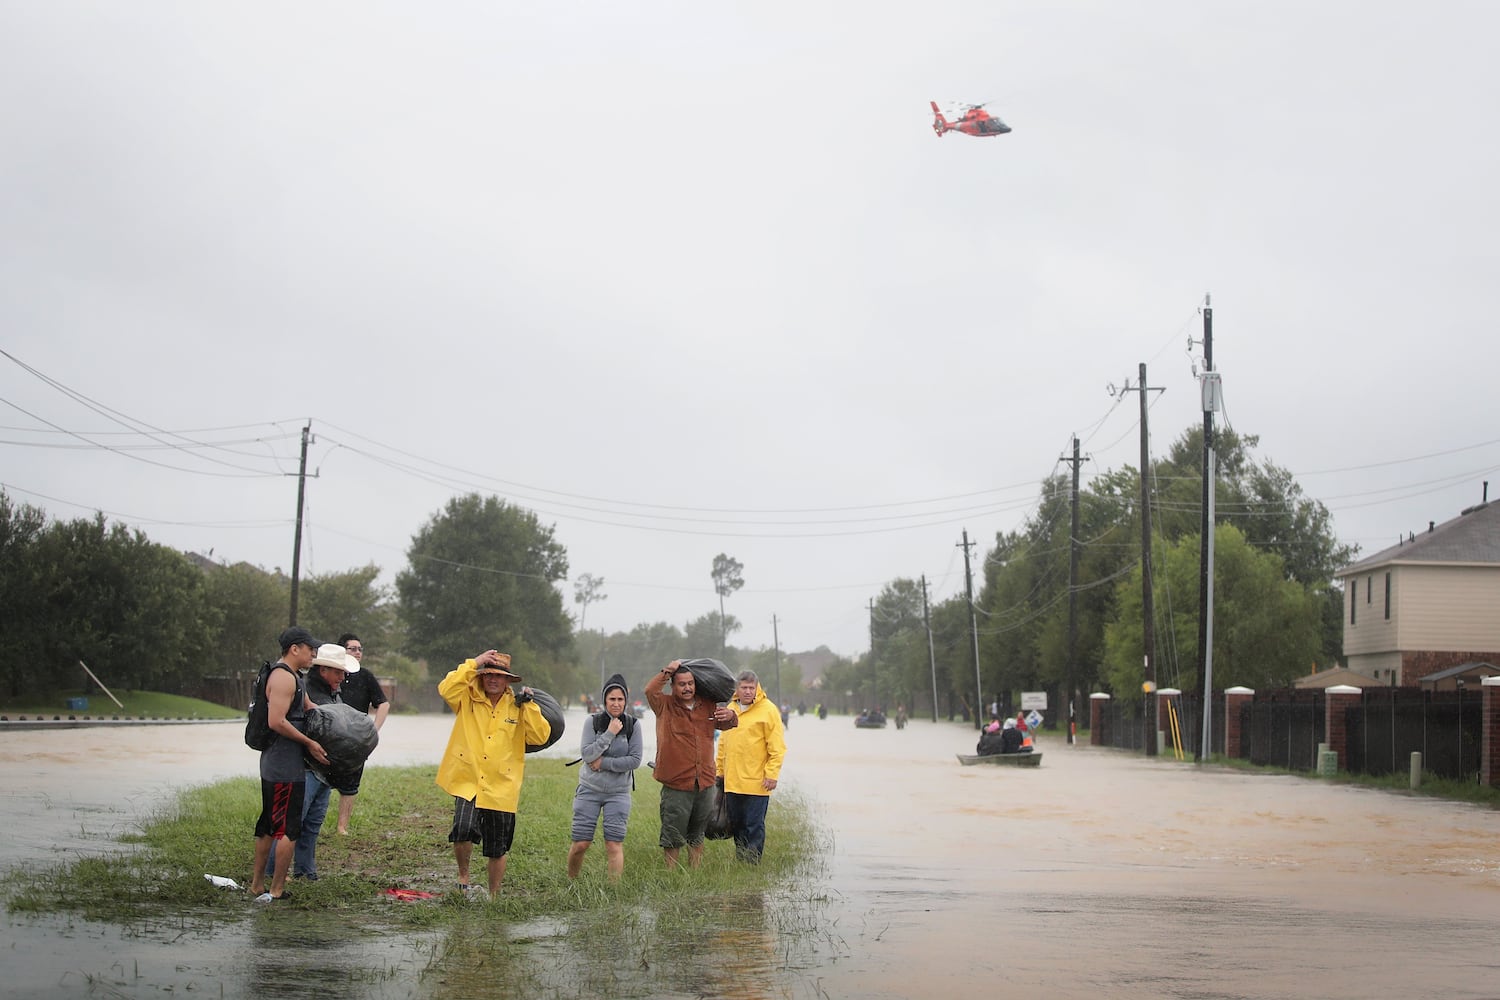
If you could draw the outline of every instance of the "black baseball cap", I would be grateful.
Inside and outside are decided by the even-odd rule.
[[[306,628],[294,625],[284,630],[279,636],[280,648],[284,655],[293,645],[300,644],[308,646],[316,650],[321,644]]]

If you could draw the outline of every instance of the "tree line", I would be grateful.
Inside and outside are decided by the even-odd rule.
[[[194,692],[205,677],[242,677],[276,656],[275,638],[291,617],[289,576],[245,563],[223,565],[152,542],[144,533],[103,517],[50,521],[43,509],[16,502],[0,490],[0,603],[6,623],[0,634],[0,690],[7,700],[20,700],[88,686],[83,662],[110,688]],[[300,579],[297,622],[328,642],[354,631],[370,651],[365,665],[406,685],[429,686],[460,660],[491,647],[509,651],[524,668],[528,683],[567,698],[598,693],[597,667],[629,674],[634,692],[670,658],[725,651],[732,661],[759,662],[759,655],[728,648],[725,637],[740,627],[732,615],[712,611],[680,628],[668,624],[644,625],[620,636],[575,631],[557,586],[569,574],[566,550],[534,513],[493,498],[472,494],[451,499],[412,536],[405,565],[391,588],[380,584],[377,564]],[[590,600],[601,600],[602,579],[585,588]]]
[[[467,656],[489,647],[507,650],[526,666],[527,681],[564,697],[593,694],[612,672],[624,675],[634,693],[671,658],[717,652],[732,668],[751,667],[783,704],[851,693],[856,705],[932,707],[933,677],[920,581],[896,578],[872,601],[871,650],[854,659],[835,658],[820,678],[821,693],[805,689],[798,666],[774,649],[742,650],[728,643],[740,625],[723,603],[743,582],[741,563],[720,553],[711,573],[720,606],[681,626],[657,621],[612,634],[575,628],[558,587],[569,571],[566,549],[534,513],[489,495],[453,497],[413,535],[394,587],[381,586],[376,564],[300,580],[297,622],[330,639],[353,630],[373,653],[366,663],[406,684],[427,684]],[[54,520],[0,491],[0,689],[11,699],[79,687],[83,660],[111,686],[185,692],[201,677],[249,672],[275,653],[274,638],[290,617],[290,579],[248,564],[222,565],[151,542],[143,533],[103,518]],[[1053,707],[1102,689],[1126,700],[1139,697],[1142,647],[1139,471],[1127,467],[1095,475],[1079,496],[1078,576],[1070,588],[1071,480],[1061,474],[1042,482],[1035,511],[1018,531],[999,533],[977,563],[973,634],[967,599],[952,596],[929,607],[938,711],[955,715],[1023,690],[1047,690]],[[1225,430],[1218,439],[1214,685],[1276,686],[1339,659],[1342,598],[1332,576],[1355,552],[1336,541],[1327,509],[1305,496],[1289,472],[1252,455],[1258,439]],[[1157,683],[1196,689],[1201,431],[1193,427],[1150,467]],[[582,607],[605,598],[602,580],[586,576],[574,592]],[[1077,603],[1076,656],[1069,660],[1069,603]],[[975,679],[971,636],[978,638],[979,678]]]
[[[997,534],[975,573],[974,627],[965,596],[947,598],[931,606],[931,658],[919,580],[896,579],[872,602],[872,652],[824,672],[823,687],[871,705],[932,705],[933,677],[936,673],[938,711],[952,715],[983,711],[992,699],[1012,707],[1011,696],[1025,690],[1047,691],[1053,719],[1063,715],[1070,701],[1086,713],[1088,693],[1102,690],[1129,702],[1141,698],[1143,648],[1140,472],[1129,467],[1101,472],[1079,491],[1078,574],[1070,586],[1072,476],[1056,475],[1042,483],[1036,508],[1020,530]],[[1252,455],[1259,439],[1226,430],[1217,435],[1214,634],[1214,686],[1272,687],[1336,664],[1342,654],[1341,595],[1333,574],[1353,559],[1356,548],[1337,542],[1327,508],[1306,496],[1288,471]],[[1197,690],[1202,431],[1193,427],[1150,467],[1155,658],[1157,686]],[[1075,656],[1069,660],[1069,603],[1076,605]],[[978,637],[979,667],[976,681],[972,636]]]

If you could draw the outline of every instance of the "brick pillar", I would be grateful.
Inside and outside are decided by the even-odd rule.
[[[1226,689],[1224,698],[1225,710],[1224,740],[1225,756],[1232,759],[1240,758],[1242,754],[1241,707],[1253,698],[1255,690],[1245,687],[1237,686]]]
[[[1103,725],[1104,713],[1111,696],[1106,693],[1092,693],[1090,697],[1090,746],[1103,745]]]
[[[1481,694],[1482,705],[1481,710],[1482,725],[1481,746],[1480,784],[1489,787],[1500,787],[1500,677],[1490,677],[1482,679]]]
[[[1348,771],[1348,743],[1345,717],[1347,709],[1360,704],[1362,697],[1361,688],[1346,685],[1334,685],[1325,690],[1325,730],[1328,749],[1337,753],[1339,771]]]

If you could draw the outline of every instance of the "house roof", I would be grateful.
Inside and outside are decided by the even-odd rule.
[[[1339,667],[1317,672],[1294,680],[1293,687],[1304,689],[1322,689],[1338,684],[1344,684],[1362,688],[1386,686],[1384,682],[1356,672],[1345,667]]]
[[[1500,501],[1492,503],[1482,503],[1467,509],[1458,516],[1340,570],[1338,576],[1354,575],[1385,564],[1402,562],[1423,563],[1500,563]]]
[[[1476,673],[1486,676],[1493,676],[1500,675],[1500,667],[1485,661],[1475,661],[1457,665],[1434,673],[1423,676],[1420,680],[1424,683],[1438,681],[1453,677]]]

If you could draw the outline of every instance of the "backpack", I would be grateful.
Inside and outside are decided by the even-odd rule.
[[[600,712],[593,716],[593,727],[596,734],[604,732],[608,727],[612,717],[606,712]],[[627,740],[631,738],[637,720],[627,712],[620,716],[623,725],[621,733]]]
[[[273,666],[268,660],[261,667],[254,685],[251,702],[248,709],[244,737],[246,745],[252,749],[262,751],[268,749],[278,734],[269,727],[266,691],[268,679],[273,670],[279,668],[293,672],[284,664],[279,662]]]

